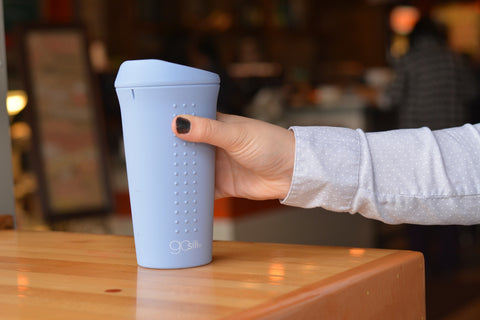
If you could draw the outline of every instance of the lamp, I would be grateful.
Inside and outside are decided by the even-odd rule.
[[[11,117],[16,115],[24,109],[26,105],[28,100],[26,92],[23,90],[9,90],[7,94],[7,98],[6,102],[7,108],[8,113]]]

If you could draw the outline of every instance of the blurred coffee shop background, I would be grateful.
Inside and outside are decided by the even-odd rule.
[[[10,112],[18,228],[26,230],[58,230],[123,234],[132,234],[119,107],[113,84],[120,62],[130,59],[157,58],[219,72],[222,82],[219,104],[220,111],[257,118],[287,127],[293,125],[329,125],[380,131],[398,127],[395,109],[380,109],[374,95],[387,87],[394,75],[393,63],[409,49],[408,34],[420,15],[429,14],[445,26],[449,46],[468,61],[474,73],[480,61],[480,1],[310,0],[189,0],[169,1],[147,0],[4,0],[10,108],[16,103],[18,109]],[[421,250],[426,255],[427,277],[427,309],[430,317],[468,318],[480,309],[480,233],[476,226],[429,227],[422,230],[420,237],[406,225],[391,226],[355,215],[328,212],[322,209],[303,209],[281,206],[278,201],[253,201],[238,199],[222,199],[215,202],[215,239],[409,249]],[[94,163],[78,161],[82,152],[94,153]],[[61,140],[62,150],[51,150],[51,140]],[[470,121],[476,121],[473,108]]]

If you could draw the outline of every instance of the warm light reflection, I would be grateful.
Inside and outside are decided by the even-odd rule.
[[[22,90],[10,90],[7,94],[7,98],[6,102],[8,114],[11,116],[13,116],[17,114],[24,109],[28,101],[26,92]]]
[[[17,297],[21,297],[22,298],[26,296],[25,293],[29,288],[29,278],[25,275],[21,273],[18,273],[17,276]]]
[[[240,286],[244,288],[251,289],[255,289],[260,287],[260,284],[258,283],[246,281],[244,281],[240,283]]]
[[[268,270],[269,280],[274,283],[277,283],[281,281],[285,278],[285,268],[283,264],[279,263],[271,263]]]
[[[301,267],[306,271],[310,271],[315,270],[318,266],[316,264],[312,263],[306,263]]]
[[[355,257],[361,257],[365,254],[366,250],[365,249],[357,248],[352,248],[348,250],[350,251],[349,252],[350,256]]]

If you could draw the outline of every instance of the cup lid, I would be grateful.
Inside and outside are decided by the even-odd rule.
[[[115,84],[115,88],[136,87],[161,86],[180,85],[209,84],[217,84],[221,82],[219,76],[215,73],[195,68],[164,61],[155,59],[145,59],[143,60],[129,60],[122,63],[117,74]]]

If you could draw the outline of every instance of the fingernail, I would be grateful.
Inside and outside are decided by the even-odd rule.
[[[184,118],[180,117],[179,116],[176,120],[176,129],[177,133],[181,134],[185,134],[189,132],[190,130],[190,121]]]

